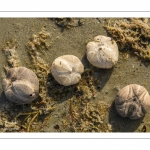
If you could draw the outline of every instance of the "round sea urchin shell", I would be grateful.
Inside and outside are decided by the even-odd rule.
[[[51,68],[51,72],[56,81],[60,84],[66,86],[73,85],[77,83],[78,83],[81,78],[81,75],[84,71],[84,67],[82,63],[79,59],[79,58],[73,55],[65,55],[61,56],[55,59],[52,64]]]
[[[99,68],[107,69],[111,68],[117,63],[119,54],[118,49],[118,47],[116,43],[112,38],[101,35],[95,37],[93,42],[89,42],[86,47],[87,49],[87,53],[86,51],[87,57],[87,58],[92,65]]]
[[[13,102],[19,104],[28,104],[30,103],[38,97],[39,93],[39,82],[37,77],[35,73],[31,70],[25,67],[15,67],[17,68],[12,68],[8,70],[7,75],[8,76],[4,79],[3,80],[2,84],[3,90],[7,98],[8,99]]]
[[[118,113],[123,117],[129,117],[131,119],[138,119],[144,116],[150,106],[150,97],[148,91],[142,86],[135,84],[130,84],[121,89],[118,93],[115,100],[115,105]]]

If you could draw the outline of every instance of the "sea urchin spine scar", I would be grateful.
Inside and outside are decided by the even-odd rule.
[[[118,113],[123,117],[129,117],[131,119],[138,119],[144,116],[147,111],[150,107],[150,97],[148,91],[142,86],[135,84],[130,84],[121,89],[118,93],[115,100],[115,105]]]

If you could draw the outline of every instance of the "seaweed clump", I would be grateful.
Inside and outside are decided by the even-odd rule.
[[[125,52],[123,51],[127,51],[133,54],[134,54],[140,58],[146,60],[150,60],[150,45],[149,47],[150,41],[150,27],[148,23],[148,19],[147,18],[143,19],[139,18],[127,18],[129,19],[124,19],[118,20],[113,23],[111,23],[109,22],[105,27],[107,31],[116,42],[118,43],[120,51]]]
[[[3,51],[6,58],[7,62],[8,65],[4,67],[6,70],[9,68],[19,67],[20,65],[20,63],[17,52],[16,51],[17,45],[18,45],[16,40],[14,39],[10,39],[10,40],[5,42],[2,48],[2,52]]]
[[[70,115],[67,116],[66,120],[63,121],[63,127],[67,130],[65,131],[78,132],[110,132],[112,131],[111,126],[108,122],[108,115],[110,106],[109,105],[105,103],[100,101],[96,103],[88,102],[81,102],[81,100],[79,105],[79,103],[77,104],[72,100],[74,99],[70,99]]]
[[[79,17],[79,19],[71,18],[51,18],[52,22],[53,20],[57,26],[61,28],[61,32],[63,32],[65,28],[66,29],[70,29],[72,27],[76,27],[84,25],[83,24],[80,19]]]

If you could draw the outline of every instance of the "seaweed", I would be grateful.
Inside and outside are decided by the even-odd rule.
[[[150,27],[148,23],[148,19],[146,18],[128,18],[126,19],[122,19],[115,21],[116,22],[110,20],[107,25],[104,26],[108,33],[117,43],[121,52],[126,52],[131,53],[137,56],[142,59],[146,60],[150,60],[150,45],[149,47],[150,41]]]
[[[16,49],[18,45],[17,41],[15,39],[11,39],[9,40],[4,42],[4,44],[2,48],[2,52],[3,51],[7,61],[7,64],[9,65],[5,66],[4,67],[5,71],[7,71],[7,69],[20,66],[20,63],[17,52],[16,53]]]
[[[112,131],[111,126],[108,122],[109,105],[105,103],[100,101],[96,103],[95,104],[89,101],[90,102],[81,102],[79,99],[80,103],[72,103],[72,101],[70,98],[70,106],[69,111],[70,109],[70,115],[69,115],[65,118],[67,119],[63,121],[63,127],[67,130],[65,131],[74,132],[110,132]]]
[[[66,29],[70,29],[71,27],[75,27],[82,26],[83,25],[83,21],[82,23],[80,17],[79,19],[71,18],[51,18],[52,22],[53,20],[57,26],[61,28],[61,32],[63,32],[65,28]]]

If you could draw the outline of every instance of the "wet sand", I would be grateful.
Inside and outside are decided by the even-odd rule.
[[[75,55],[80,58],[86,67],[87,61],[85,57],[86,45],[87,41],[92,41],[95,36],[100,35],[107,35],[106,30],[102,27],[106,23],[105,18],[95,19],[97,18],[81,18],[82,26],[74,27],[70,27],[70,29],[65,28],[62,33],[61,30],[52,20],[45,18],[0,18],[0,46],[1,48],[6,41],[12,39],[16,39],[18,46],[16,50],[20,61],[22,66],[26,66],[27,68],[26,62],[31,62],[27,52],[26,47],[27,44],[32,35],[40,32],[43,27],[50,33],[50,39],[53,39],[54,41],[51,46],[47,49],[45,54],[39,56],[44,59],[46,63],[51,64],[55,58],[62,55],[69,54]],[[115,109],[114,104],[114,100],[117,93],[119,89],[129,84],[139,84],[143,86],[150,92],[150,79],[149,81],[150,73],[150,68],[149,64],[145,64],[138,60],[137,57],[130,56],[125,60],[122,53],[120,53],[118,62],[113,69],[105,70],[100,70],[99,73],[102,76],[100,84],[100,88],[97,92],[96,98],[90,100],[91,103],[95,103],[99,101],[105,102],[105,103],[110,105],[110,111],[108,114],[108,120],[107,120],[112,127],[112,132],[139,132],[145,128],[148,133],[150,130],[150,121],[149,123],[150,115],[150,110],[145,116],[145,117],[138,120],[131,120],[127,118],[123,118],[118,115]],[[62,127],[58,130],[56,126],[61,124],[62,120],[65,118],[69,108],[69,102],[66,97],[66,100],[60,99],[60,101],[57,101],[57,106],[54,111],[50,114],[50,118],[45,126],[41,130],[36,132],[62,132],[67,131]],[[0,84],[5,76],[4,65],[7,65],[6,59],[2,51],[0,51],[0,56],[1,60],[0,67]],[[0,97],[0,109],[4,108],[4,100],[7,104],[7,100],[3,94],[2,88],[0,85],[0,92],[3,96]],[[0,129],[1,133],[4,130]],[[43,124],[40,122],[41,126]],[[4,127],[2,125],[0,128]]]

